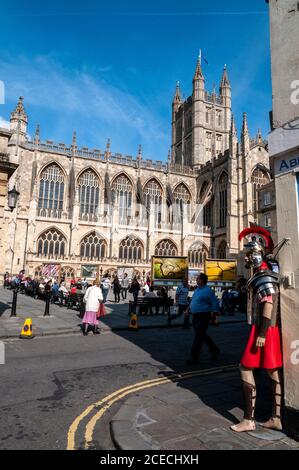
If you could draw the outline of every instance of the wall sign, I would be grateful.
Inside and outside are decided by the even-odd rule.
[[[275,173],[277,177],[281,174],[287,173],[297,169],[299,170],[299,156],[293,156],[291,157],[286,157],[282,159],[279,159],[275,161]]]

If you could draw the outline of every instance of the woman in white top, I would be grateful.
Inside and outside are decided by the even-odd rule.
[[[93,282],[93,286],[88,288],[85,294],[84,299],[85,304],[86,302],[85,314],[83,318],[83,333],[85,336],[88,335],[88,326],[91,325],[93,326],[93,332],[99,334],[98,326],[100,321],[97,318],[97,313],[99,309],[100,304],[103,300],[102,291],[99,286],[100,284],[98,280]]]

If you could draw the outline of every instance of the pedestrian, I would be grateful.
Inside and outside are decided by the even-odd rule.
[[[216,359],[220,352],[218,348],[207,334],[207,331],[211,321],[212,314],[220,312],[219,303],[213,291],[207,286],[208,278],[206,274],[202,273],[197,277],[197,286],[192,298],[189,309],[193,316],[193,325],[195,333],[190,359],[185,362],[188,364],[195,364],[199,362],[199,357],[203,343],[205,342],[208,346],[213,359]]]
[[[135,306],[137,303],[137,299],[141,288],[136,276],[135,276],[131,284],[131,285],[129,292],[133,295],[134,301]]]
[[[177,314],[172,316],[171,319],[174,319],[184,315],[183,327],[186,329],[189,329],[189,309],[188,311],[189,303],[189,289],[188,280],[183,280],[182,285],[178,287],[175,298],[177,307],[178,307],[178,312]]]
[[[239,280],[237,289],[239,294],[238,299],[238,301],[240,313],[246,315],[247,313],[247,293],[246,286],[247,282],[245,278],[241,277]]]
[[[57,281],[54,281],[52,288],[52,297],[54,301],[57,301],[59,297],[59,286]]]
[[[101,282],[101,286],[103,297],[103,303],[105,304],[107,301],[108,296],[110,288],[111,288],[111,283],[109,279],[109,275],[107,274],[105,274]]]
[[[103,300],[102,290],[101,290],[99,281],[95,280],[92,286],[88,288],[84,296],[84,300],[83,300],[86,305],[85,312],[83,319],[83,335],[86,336],[88,335],[88,330],[90,324],[93,329],[93,334],[99,334],[98,325],[99,327],[99,321],[97,317],[97,314],[99,310],[100,304]]]
[[[113,288],[115,300],[115,303],[120,303],[120,299],[121,285],[118,276],[116,275],[112,283],[113,284]]]
[[[127,299],[127,294],[129,287],[129,283],[130,283],[127,272],[126,274],[125,272],[123,279],[121,281],[122,290],[121,291],[122,295],[122,299],[125,300]]]

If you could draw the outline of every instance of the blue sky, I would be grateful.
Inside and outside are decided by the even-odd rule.
[[[41,138],[67,143],[71,142],[73,130],[77,131],[78,145],[104,149],[108,137],[112,142],[112,151],[135,156],[141,143],[145,159],[165,160],[171,143],[171,103],[178,79],[185,97],[192,93],[192,80],[200,47],[210,64],[203,64],[207,89],[212,90],[215,83],[218,88],[225,62],[232,82],[233,108],[240,133],[243,112],[247,111],[251,135],[255,135],[259,126],[265,136],[269,130],[269,112],[271,108],[271,88],[268,8],[264,0],[231,0],[227,2],[216,0],[212,3],[205,0],[152,0],[104,1],[100,0],[70,1],[1,0],[0,25],[0,80],[4,81],[6,89],[6,103],[0,106],[0,124],[7,120],[20,95],[24,95],[26,109],[29,115],[29,134],[33,135],[37,122],[41,127]]]

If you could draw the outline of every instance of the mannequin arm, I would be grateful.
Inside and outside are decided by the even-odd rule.
[[[266,341],[266,337],[267,331],[270,326],[271,322],[271,317],[273,308],[272,299],[269,299],[270,301],[262,302],[263,304],[263,311],[260,324],[259,329],[258,337],[256,341],[256,346],[259,348],[264,347]]]

